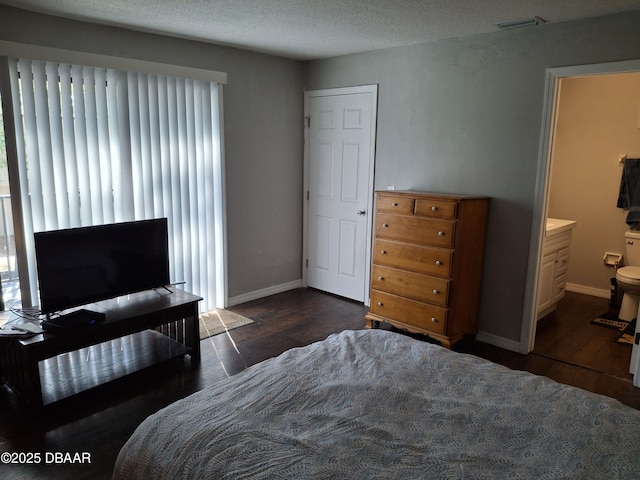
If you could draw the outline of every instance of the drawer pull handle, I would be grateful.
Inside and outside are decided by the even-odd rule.
[[[441,231],[440,232],[439,230],[438,235],[442,237],[443,236],[445,236],[445,232]]]
[[[389,225],[385,223],[382,225],[384,228],[388,228],[389,226]]]
[[[380,281],[384,281],[384,277],[383,276],[379,276],[378,279]]]
[[[377,302],[377,306],[382,307],[383,306],[383,302]]]
[[[393,207],[397,207],[398,205],[398,203],[397,202],[393,202],[392,205]]]
[[[434,206],[433,207],[432,205],[431,210],[434,212],[438,210],[438,207]]]
[[[441,266],[442,264],[443,263],[439,260],[436,260],[435,263],[436,265]]]
[[[439,290],[435,289],[434,288],[433,293],[434,295],[438,295],[440,294]]]
[[[439,320],[435,317],[432,317],[431,320],[432,323],[437,323],[438,321]]]
[[[381,250],[380,252],[382,255],[386,255],[387,252],[385,250]]]

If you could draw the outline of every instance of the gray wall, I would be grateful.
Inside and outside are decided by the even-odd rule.
[[[63,19],[0,6],[0,39],[9,41],[159,62],[227,72],[229,82],[224,88],[224,100],[228,242],[228,294],[232,297],[301,279],[302,205],[302,153],[303,143],[302,118],[303,114],[302,65],[296,61],[201,43]]]
[[[375,185],[379,190],[393,184],[396,188],[489,195],[493,197],[490,213],[481,302],[480,328],[484,333],[519,342],[524,307],[541,132],[546,68],[608,62],[640,58],[640,12],[575,22],[554,24],[391,49],[310,62],[305,65],[305,89],[311,90],[363,84],[379,84],[379,94],[376,172]]]

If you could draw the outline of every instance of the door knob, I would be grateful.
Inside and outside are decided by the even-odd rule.
[[[362,216],[364,216],[366,213],[367,212],[363,209],[357,211],[357,215]]]

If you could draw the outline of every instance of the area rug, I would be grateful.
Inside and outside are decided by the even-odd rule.
[[[629,322],[622,320],[618,318],[617,314],[608,312],[603,314],[591,321],[591,323],[596,325],[621,331],[625,329],[629,324]]]
[[[253,320],[225,309],[217,309],[201,314],[200,319],[201,324],[200,329],[200,338],[201,340],[245,325],[253,323]]]
[[[616,340],[617,343],[624,344],[629,346],[633,346],[636,328],[636,319],[635,319],[627,325],[623,330],[622,333]]]
[[[622,333],[615,339],[616,343],[632,346],[635,334],[636,318],[630,322],[618,319],[617,314],[608,312],[591,321],[592,324],[620,331]]]

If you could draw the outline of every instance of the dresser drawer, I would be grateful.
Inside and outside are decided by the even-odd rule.
[[[373,263],[376,265],[391,267],[408,270],[408,271],[447,278],[451,277],[452,269],[453,251],[451,250],[413,245],[376,238],[374,246]]]
[[[412,214],[414,206],[414,198],[405,196],[395,196],[378,194],[377,198],[376,207],[378,211],[383,211],[404,214]]]
[[[455,222],[446,220],[434,219],[413,216],[397,215],[381,213],[376,215],[375,228],[375,236],[393,239],[398,239],[407,242],[449,248],[453,246],[454,240]]]
[[[435,305],[442,306],[447,306],[449,286],[449,280],[430,276],[374,265],[372,271],[372,282],[371,287],[376,290],[406,297],[416,300],[428,302]]]
[[[415,202],[415,214],[446,219],[452,219],[456,218],[457,202],[435,199],[418,198]]]
[[[371,296],[371,312],[377,315],[401,322],[405,324],[427,330],[434,333],[440,334],[444,334],[446,330],[447,309],[433,305],[377,291],[372,289]]]

